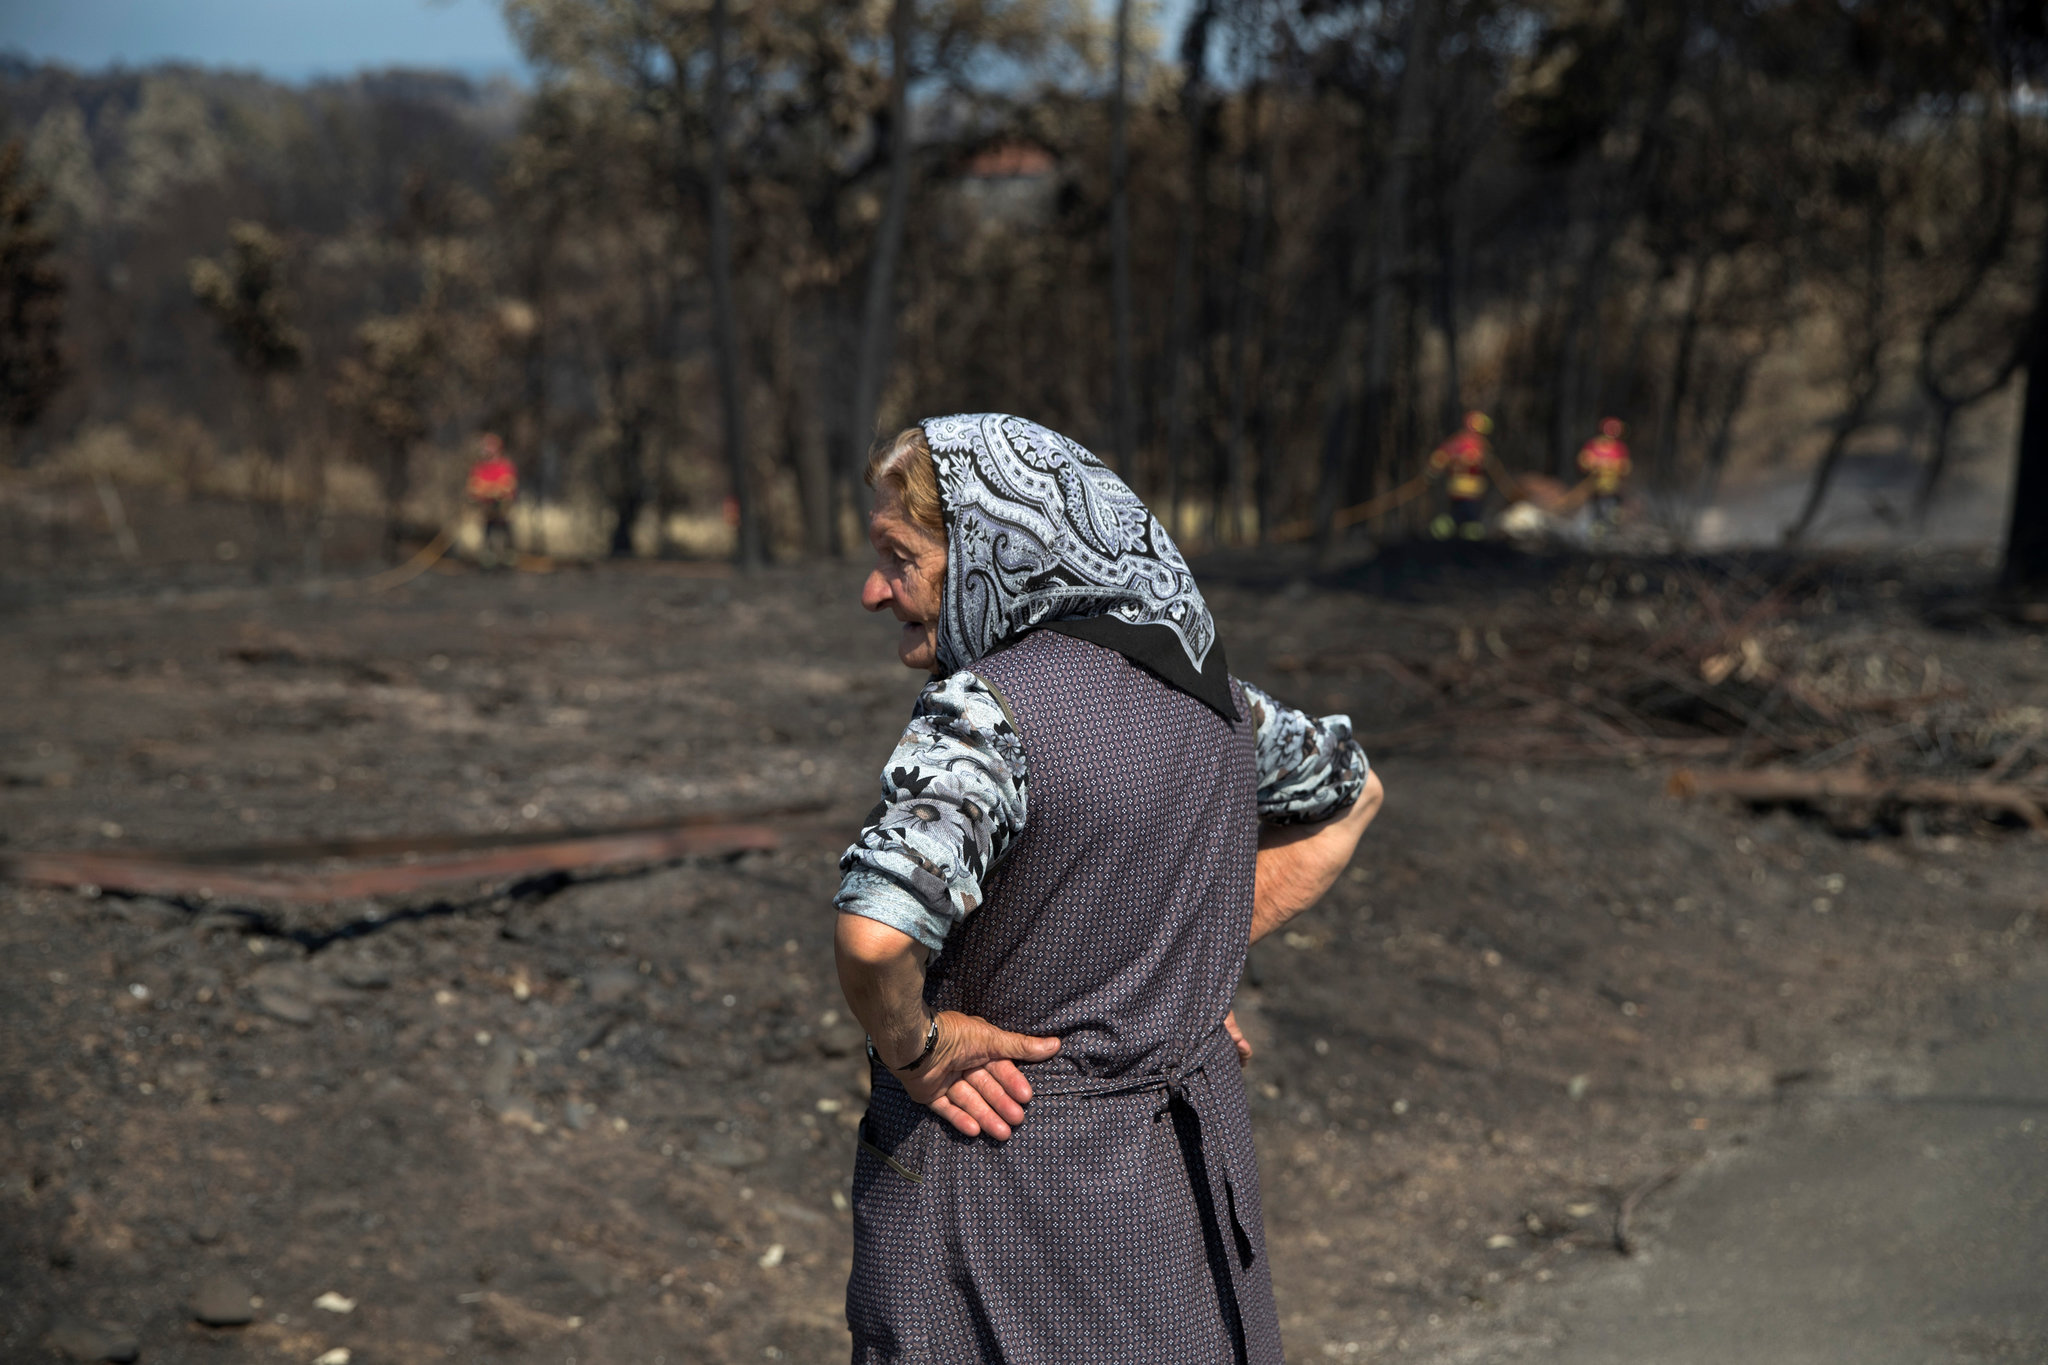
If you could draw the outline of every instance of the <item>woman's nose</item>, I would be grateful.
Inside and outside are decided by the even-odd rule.
[[[863,607],[870,611],[879,611],[885,608],[891,598],[887,580],[878,568],[871,571],[864,583],[861,598]]]

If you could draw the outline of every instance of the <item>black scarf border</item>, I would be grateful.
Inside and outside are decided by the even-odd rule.
[[[1042,622],[1034,628],[1052,631],[1110,649],[1173,688],[1195,698],[1232,725],[1241,720],[1230,685],[1228,668],[1220,636],[1213,641],[1201,672],[1197,672],[1177,636],[1166,625],[1134,625],[1107,615]]]

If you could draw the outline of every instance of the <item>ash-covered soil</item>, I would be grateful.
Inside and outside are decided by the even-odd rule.
[[[432,573],[384,594],[252,582],[231,566],[188,575],[11,576],[0,630],[0,851],[143,846],[190,850],[289,839],[606,826],[669,814],[802,808],[781,851],[331,905],[181,902],[0,885],[0,1360],[56,1359],[129,1334],[146,1361],[542,1362],[842,1360],[847,1188],[866,1068],[831,972],[833,869],[919,682],[892,661],[890,628],[858,612],[854,570],[785,568],[751,581],[660,565],[536,574]],[[1669,798],[1664,761],[1482,759],[1415,717],[1416,687],[1360,659],[1416,661],[1572,629],[1598,560],[1303,578],[1291,560],[1218,563],[1208,581],[1235,669],[1289,699],[1396,739],[1375,755],[1390,801],[1330,901],[1255,951],[1239,1010],[1257,1045],[1252,1092],[1282,1318],[1294,1357],[1379,1355],[1430,1319],[1605,1255],[1619,1201],[1748,1129],[1800,1088],[1907,1085],[1971,1028],[1969,990],[2039,953],[2048,840],[1954,816],[1918,837],[1841,838],[1825,822]],[[2048,695],[2048,649],[2023,630],[1924,624],[1942,585],[1885,567],[1829,600],[1809,628],[1934,658],[2006,724]],[[241,1327],[195,1323],[193,1299],[229,1287],[260,1300]]]

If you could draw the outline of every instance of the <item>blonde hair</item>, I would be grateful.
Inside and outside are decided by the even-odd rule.
[[[871,488],[890,487],[898,493],[912,522],[935,535],[943,536],[945,532],[943,509],[935,464],[922,427],[913,426],[884,441],[878,441],[871,452],[864,473],[864,482]]]

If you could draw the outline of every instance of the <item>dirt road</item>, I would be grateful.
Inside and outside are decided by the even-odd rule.
[[[1546,1285],[1524,1284],[1497,1310],[1468,1314],[1442,1339],[1420,1343],[1415,1355],[1447,1365],[1725,1365],[1733,1361],[1787,1365],[1913,1365],[2048,1361],[2048,1300],[2042,1292],[2048,1261],[2048,974],[2037,972],[1955,1008],[1956,1042],[1812,1090],[1744,1147],[1719,1152],[1682,1180],[1641,1224],[1642,1252]]]

